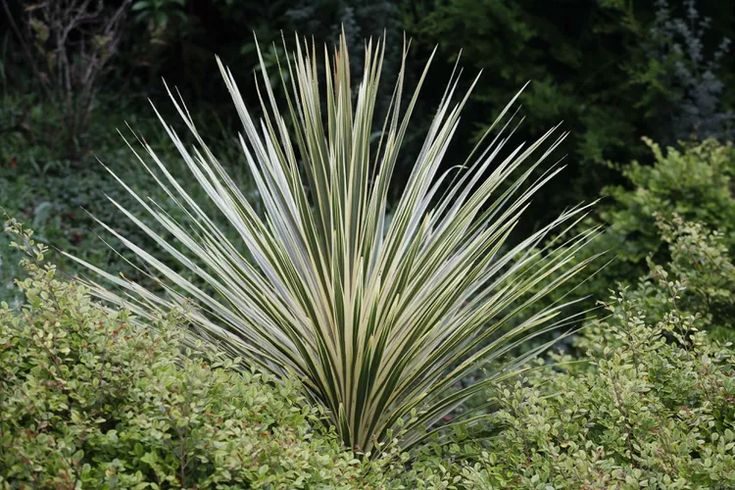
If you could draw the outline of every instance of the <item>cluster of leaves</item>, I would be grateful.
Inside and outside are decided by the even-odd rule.
[[[577,339],[574,346],[585,353],[581,358],[553,355],[553,364],[542,364],[528,371],[522,380],[492,393],[491,405],[500,409],[490,417],[489,425],[499,431],[488,448],[480,452],[478,461],[466,473],[468,480],[481,488],[731,488],[735,483],[735,352],[731,344],[715,343],[705,331],[714,328],[704,302],[722,300],[719,289],[699,288],[697,269],[721,267],[732,275],[733,265],[727,259],[718,236],[708,233],[699,225],[680,222],[662,225],[663,235],[670,243],[672,261],[664,267],[655,264],[635,288],[620,290],[606,304],[609,314],[605,319],[589,323]],[[693,305],[693,298],[700,298],[699,305]]]
[[[660,218],[657,224],[661,232],[661,236],[668,246],[670,261],[666,270],[648,258],[651,276],[663,281],[674,281],[685,286],[679,297],[678,307],[689,314],[698,317],[713,337],[725,340],[735,340],[735,325],[732,320],[735,316],[735,267],[726,247],[725,235],[717,231],[710,231],[705,227],[697,223],[683,221],[679,216],[674,216],[672,221],[668,222]],[[664,318],[668,311],[668,303],[664,294],[650,281],[644,281],[638,285],[638,294],[641,303],[647,305],[646,319],[658,321]]]
[[[605,189],[605,194],[613,200],[600,212],[600,218],[611,229],[606,238],[614,240],[619,261],[637,268],[637,274],[628,273],[630,277],[637,277],[644,269],[646,257],[652,254],[659,256],[665,242],[656,225],[656,215],[669,219],[675,214],[688,221],[695,221],[724,234],[728,250],[735,250],[735,240],[732,233],[735,229],[735,198],[732,179],[735,174],[735,151],[731,144],[721,144],[712,139],[696,144],[687,145],[682,149],[668,147],[665,151],[656,143],[646,139],[655,159],[653,165],[643,165],[635,161],[622,171],[629,182],[629,186],[615,186]]]

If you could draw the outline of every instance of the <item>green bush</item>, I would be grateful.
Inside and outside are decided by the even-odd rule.
[[[670,147],[664,151],[659,145],[647,140],[655,160],[652,166],[644,165],[634,162],[623,172],[631,187],[614,186],[606,189],[604,193],[612,198],[612,203],[601,212],[602,221],[611,227],[611,234],[620,245],[616,251],[620,261],[637,267],[635,278],[644,270],[646,257],[652,254],[658,254],[666,245],[656,225],[656,215],[670,219],[675,213],[686,220],[699,222],[713,230],[718,230],[726,235],[726,244],[730,251],[735,250],[735,201],[732,179],[735,174],[735,149],[730,145],[724,145],[712,140],[688,146],[681,150]]]
[[[184,347],[190,343],[169,318],[155,328],[143,328],[126,311],[110,311],[91,302],[83,286],[56,280],[54,267],[25,262],[30,277],[18,282],[27,300],[18,312],[3,304],[0,313],[0,488],[163,488],[300,488],[378,486],[378,482],[367,479],[367,466],[342,448],[336,435],[323,429],[321,414],[306,404],[297,386],[290,382],[276,383],[259,373],[234,370],[234,363],[212,353]]]
[[[664,151],[658,144],[648,141],[655,159],[654,165],[646,166],[633,162],[624,172],[631,185],[609,187],[604,191],[610,198],[599,214],[598,221],[608,229],[590,248],[590,252],[606,249],[614,262],[585,286],[587,292],[595,299],[604,298],[617,283],[634,285],[639,277],[646,274],[650,260],[659,263],[672,262],[673,272],[689,283],[684,302],[687,310],[711,316],[710,325],[722,333],[729,329],[734,335],[735,278],[732,264],[735,251],[735,197],[732,180],[735,173],[735,148],[709,140],[682,149],[668,148]],[[683,222],[695,222],[701,225],[690,225]],[[712,237],[707,230],[716,231]],[[704,296],[702,290],[710,290]]]
[[[702,304],[722,301],[721,291],[706,281],[707,287],[701,287],[699,265],[713,276],[720,270],[732,270],[732,264],[722,258],[723,252],[718,236],[681,220],[658,224],[671,251],[672,261],[665,267],[651,263],[650,271],[635,288],[620,291],[609,300],[607,318],[589,323],[575,342],[577,349],[587,354],[578,359],[558,354],[553,364],[540,364],[521,380],[493,393],[490,404],[500,409],[490,416],[488,427],[496,427],[499,432],[471,469],[467,470],[469,487],[515,488],[732,488],[735,482],[735,351],[730,344],[718,344],[703,331],[711,329],[712,316],[698,309]],[[698,298],[692,308],[692,294]]]
[[[656,265],[649,257],[650,278],[669,281],[675,281],[683,286],[683,290],[679,292],[678,307],[688,314],[697,316],[713,337],[725,340],[735,340],[735,267],[726,246],[727,240],[726,235],[717,231],[713,232],[700,224],[684,221],[676,214],[670,222],[659,217],[657,223],[662,238],[667,246],[670,263],[666,268]],[[645,306],[644,312],[648,320],[661,321],[669,311],[666,293],[654,282],[644,279],[635,291],[638,301]]]

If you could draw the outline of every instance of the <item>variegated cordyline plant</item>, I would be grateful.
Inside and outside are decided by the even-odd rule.
[[[134,154],[168,196],[168,203],[155,203],[118,180],[134,198],[148,219],[110,199],[116,207],[158,245],[155,253],[101,224],[155,273],[159,286],[153,290],[75,258],[105,280],[87,280],[95,294],[105,301],[126,306],[144,321],[187,303],[192,331],[216,342],[245,363],[280,377],[297,376],[313,400],[324,407],[345,444],[357,451],[374,453],[385,443],[396,438],[404,448],[415,447],[437,430],[438,423],[478,392],[518,372],[545,345],[518,353],[517,347],[534,336],[569,323],[568,300],[540,302],[584,270],[591,259],[578,259],[579,252],[596,232],[571,233],[587,208],[572,208],[522,240],[508,240],[535,193],[562,168],[554,163],[544,172],[536,171],[564,137],[555,127],[534,142],[507,149],[505,144],[515,128],[512,100],[466,161],[446,153],[469,93],[458,94],[459,69],[452,74],[402,192],[392,207],[388,198],[391,181],[431,57],[415,88],[406,95],[405,76],[406,48],[398,78],[385,85],[393,94],[387,114],[378,120],[376,109],[385,44],[367,41],[362,79],[353,91],[347,47],[343,38],[330,57],[326,47],[321,70],[315,45],[297,41],[295,50],[279,66],[282,96],[277,98],[262,58],[257,92],[261,114],[256,118],[247,106],[230,71],[217,61],[243,126],[239,141],[261,201],[251,203],[201,137],[181,99],[171,96],[195,143],[187,146],[172,128],[161,120],[197,185],[201,186],[221,216],[214,218],[180,181],[176,179],[148,144]],[[482,362],[498,367],[476,382],[461,384]],[[181,220],[164,209],[174,205]]]

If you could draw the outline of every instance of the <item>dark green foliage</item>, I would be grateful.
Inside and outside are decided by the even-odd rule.
[[[683,1],[684,13],[681,18],[672,17],[671,3],[666,0],[656,0],[655,20],[649,31],[645,50],[650,57],[647,71],[637,79],[645,83],[648,77],[651,87],[659,89],[662,102],[670,107],[668,111],[660,111],[655,115],[660,126],[650,135],[665,143],[672,143],[678,140],[716,138],[730,141],[735,133],[735,114],[723,107],[725,86],[719,76],[723,70],[722,61],[730,50],[730,41],[726,36],[710,56],[705,50],[706,36],[710,35],[711,19],[701,15],[696,0]]]
[[[551,209],[597,196],[601,188],[620,178],[608,167],[607,162],[648,161],[646,149],[639,138],[644,134],[672,144],[679,137],[727,136],[732,104],[732,69],[726,65],[732,57],[730,48],[721,40],[732,32],[732,11],[721,2],[631,2],[623,0],[550,2],[541,0],[503,1],[452,0],[444,2],[428,1],[413,3],[406,15],[409,30],[427,50],[438,43],[442,60],[454,60],[461,50],[460,64],[485,71],[467,113],[477,131],[493,119],[493,114],[525,81],[532,81],[523,100],[527,134],[535,134],[561,121],[573,134],[564,147],[569,154],[564,182],[543,197]]]
[[[16,62],[20,62],[30,76],[15,81],[25,84],[55,116],[38,119],[33,128],[25,128],[60,156],[76,162],[88,148],[86,139],[92,113],[105,75],[109,70],[111,62],[120,54],[120,44],[125,32],[126,19],[132,0],[123,0],[113,3],[100,0],[86,0],[3,2],[1,10],[9,31],[14,35]]]
[[[117,216],[104,195],[109,195],[125,203],[129,199],[110,178],[105,178],[105,173],[88,169],[75,172],[47,173],[29,171],[21,172],[16,169],[0,169],[0,210],[20,219],[37,231],[37,240],[60,249],[73,251],[91,260],[110,265],[117,272],[131,272],[129,265],[111,252],[98,238],[99,228],[87,212],[103,217]],[[14,292],[13,281],[16,276],[15,259],[8,249],[6,236],[0,237],[1,250],[0,277],[3,287],[0,291],[0,300],[8,300],[18,294]],[[138,242],[145,238],[131,229],[126,235]],[[65,272],[73,272],[68,261],[61,261],[58,266]],[[130,181],[146,181],[143,175],[128,174]],[[121,226],[126,225],[121,219]]]
[[[7,147],[0,147],[0,158],[5,158],[14,164],[0,167],[0,211],[22,221],[35,231],[37,240],[53,248],[68,251],[97,264],[104,265],[117,273],[124,273],[132,277],[142,277],[141,271],[135,270],[126,260],[109,249],[99,237],[103,229],[98,225],[93,216],[105,222],[112,222],[123,235],[137,243],[152,246],[148,237],[128,221],[109,200],[110,198],[126,206],[134,205],[133,199],[109,174],[100,162],[112,169],[129,185],[143,190],[142,194],[167,207],[167,197],[150,175],[136,166],[134,154],[111,126],[123,121],[112,121],[99,115],[94,120],[110,133],[97,135],[101,145],[96,162],[92,155],[87,156],[81,169],[76,168],[67,160],[51,160],[47,149],[41,146],[34,147],[34,151],[24,151],[21,143],[14,140]],[[246,192],[252,192],[250,181],[245,175],[244,158],[235,139],[228,139],[217,132],[221,129],[214,127],[207,131],[215,145],[220,159]],[[161,152],[162,157],[176,175],[185,175],[184,166],[177,152],[165,138],[158,139],[162,132],[151,117],[145,123],[134,120],[130,123],[153,137],[146,142]],[[16,276],[15,260],[9,252],[6,236],[0,234],[0,300],[11,301],[15,295],[13,281]],[[72,274],[78,270],[75,264],[58,255],[56,263],[62,273]],[[212,210],[212,203],[199,194],[200,190],[196,187],[189,191],[200,200],[204,208]],[[130,132],[125,132],[125,137],[133,140],[132,145],[139,150]],[[155,116],[150,110],[148,116]]]
[[[727,3],[714,0],[674,0],[653,2],[562,0],[551,2],[540,0],[505,1],[431,0],[404,3],[343,0],[253,2],[226,0],[134,0],[126,18],[117,56],[112,58],[95,99],[82,140],[92,143],[98,155],[103,148],[99,134],[113,134],[111,129],[139,111],[147,96],[158,102],[165,96],[160,77],[176,84],[200,120],[215,120],[227,126],[235,126],[227,95],[214,71],[214,54],[220,54],[243,83],[247,105],[257,105],[257,94],[249,81],[257,61],[253,32],[263,46],[278,45],[266,55],[266,64],[275,68],[282,32],[289,43],[294,30],[321,43],[334,41],[342,25],[349,40],[358,45],[363,37],[388,34],[387,73],[398,64],[402,30],[412,37],[418,61],[438,44],[439,52],[426,95],[439,94],[458,52],[462,50],[461,64],[471,74],[483,68],[484,74],[459,129],[457,146],[468,144],[526,80],[532,82],[524,97],[527,134],[536,134],[559,122],[574,135],[566,143],[568,169],[564,181],[542,197],[550,211],[584,199],[594,199],[603,186],[621,179],[606,162],[650,161],[640,138],[644,134],[668,145],[678,138],[732,137],[733,79],[732,50],[725,39],[734,35],[734,12]],[[57,107],[41,106],[38,93],[22,103],[21,110],[0,110],[0,167],[14,157],[25,164],[29,156],[41,166],[62,159],[58,151],[46,152],[54,128],[63,127]],[[33,77],[22,56],[7,19],[0,17],[3,59],[0,74],[3,90],[16,95],[34,93],[29,82]],[[424,132],[421,113],[409,130],[407,145],[418,153],[413,137]],[[8,155],[5,138],[19,140],[25,151]],[[117,121],[99,124],[94,116],[118,111]],[[83,152],[76,163],[93,166],[93,159]],[[543,211],[535,211],[528,223],[543,220]],[[21,6],[38,2],[20,2],[13,10],[21,21]],[[359,67],[359,55],[350,61]],[[409,165],[408,159],[397,172]]]

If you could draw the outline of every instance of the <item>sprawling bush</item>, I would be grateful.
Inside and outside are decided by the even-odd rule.
[[[489,427],[497,427],[498,434],[469,473],[470,486],[505,488],[732,488],[735,482],[735,351],[730,344],[716,344],[704,330],[711,329],[712,316],[700,306],[722,301],[721,291],[712,287],[701,287],[699,267],[714,275],[716,270],[732,271],[732,264],[724,258],[719,236],[706,232],[702,226],[679,220],[672,224],[659,224],[671,247],[672,262],[665,266],[651,264],[651,270],[636,287],[619,291],[607,302],[608,317],[588,324],[576,341],[576,347],[587,354],[578,359],[558,354],[553,364],[543,364],[527,373],[521,380],[493,393],[491,403],[500,410],[490,416]]]
[[[367,473],[369,468],[343,449],[336,435],[325,430],[321,414],[306,404],[298,387],[289,381],[275,383],[261,374],[233,369],[233,363],[210,351],[187,348],[190,343],[172,317],[160,321],[155,329],[141,327],[127,311],[110,311],[91,302],[82,286],[57,280],[54,268],[27,261],[28,278],[18,282],[27,300],[18,312],[4,305],[0,308],[0,488],[98,488],[289,488],[350,487],[379,485],[380,472]]]

